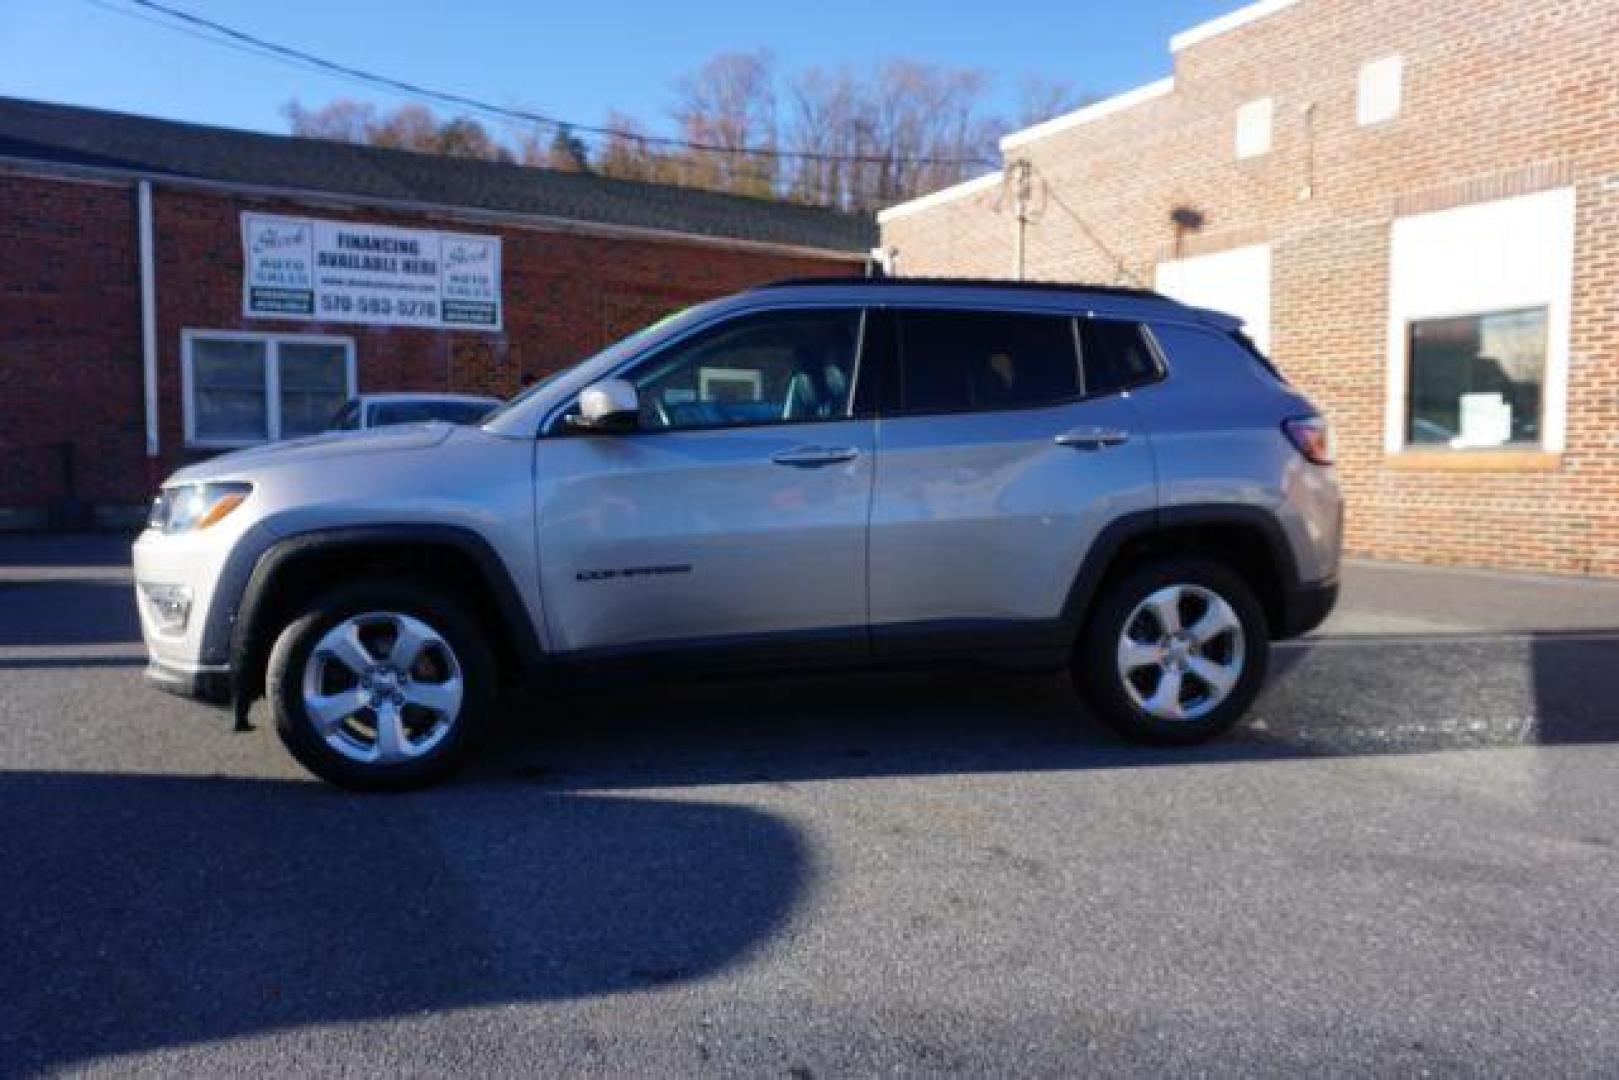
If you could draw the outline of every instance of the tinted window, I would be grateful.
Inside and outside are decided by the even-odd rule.
[[[642,430],[662,430],[840,419],[850,415],[860,331],[860,312],[853,310],[781,311],[735,319],[663,351],[628,376],[639,392]]]
[[[1075,398],[1080,391],[1073,322],[1069,317],[985,312],[909,312],[899,315],[900,359],[897,398],[900,411],[935,412],[1033,407]]]
[[[1106,319],[1089,319],[1084,322],[1084,342],[1083,355],[1086,393],[1092,395],[1113,393],[1151,381],[1157,376],[1157,362],[1138,324]]]
[[[371,426],[375,427],[440,420],[453,424],[474,425],[494,407],[490,404],[479,402],[420,400],[406,400],[379,403],[373,406],[371,412]]]

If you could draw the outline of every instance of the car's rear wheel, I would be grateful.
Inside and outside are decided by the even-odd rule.
[[[1263,609],[1244,580],[1219,562],[1178,557],[1145,566],[1121,577],[1105,589],[1081,638],[1073,666],[1078,690],[1105,723],[1128,738],[1148,743],[1176,745],[1194,743],[1225,732],[1241,719],[1262,686],[1269,655],[1268,629]]]
[[[494,666],[479,626],[450,598],[414,582],[359,583],[318,597],[280,633],[269,658],[266,690],[280,738],[295,758],[316,775],[341,786],[358,789],[399,789],[423,786],[451,773],[463,760],[486,726],[494,695]]]

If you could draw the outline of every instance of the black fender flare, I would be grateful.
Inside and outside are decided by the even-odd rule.
[[[472,530],[461,526],[415,523],[396,523],[316,529],[288,536],[272,543],[255,560],[235,610],[230,639],[230,664],[240,701],[249,664],[265,651],[258,624],[269,601],[277,575],[295,562],[316,552],[380,545],[419,545],[451,548],[471,560],[494,602],[495,612],[526,674],[545,667],[545,653],[517,586],[508,569],[488,541]]]
[[[1117,556],[1128,544],[1157,533],[1168,534],[1203,527],[1235,527],[1252,530],[1262,537],[1270,563],[1275,567],[1280,590],[1280,624],[1271,628],[1274,636],[1285,637],[1308,631],[1296,629],[1295,598],[1304,591],[1290,543],[1276,515],[1258,506],[1215,503],[1166,507],[1125,514],[1104,527],[1091,545],[1073,581],[1062,609],[1062,618],[1079,634],[1100,588]]]

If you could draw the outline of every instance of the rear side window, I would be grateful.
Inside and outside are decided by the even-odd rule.
[[[1135,323],[1108,319],[1086,319],[1083,324],[1085,390],[1090,395],[1103,395],[1118,392],[1153,381],[1159,374],[1158,362],[1139,325]]]
[[[1081,387],[1073,320],[1068,317],[998,312],[940,311],[903,311],[898,316],[899,343],[898,386],[891,388],[894,407],[901,412],[944,412],[1038,407],[1078,397]]]

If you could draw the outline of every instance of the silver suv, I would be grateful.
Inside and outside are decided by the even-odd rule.
[[[155,684],[245,712],[264,695],[281,738],[300,763],[335,784],[364,788],[418,786],[450,771],[490,725],[499,689],[538,678],[551,687],[671,669],[978,662],[1069,672],[1096,715],[1131,739],[1184,745],[1230,728],[1260,690],[1271,641],[1313,629],[1336,601],[1342,510],[1323,420],[1243,336],[1236,320],[1137,290],[899,279],[784,282],[692,308],[536,385],[473,428],[432,424],[323,436],[232,454],[181,470],[165,484],[133,553],[139,608]]]

